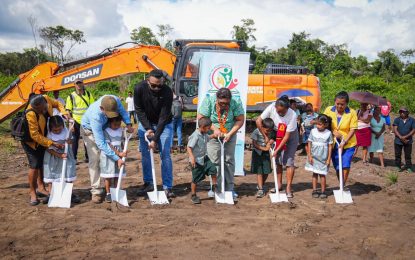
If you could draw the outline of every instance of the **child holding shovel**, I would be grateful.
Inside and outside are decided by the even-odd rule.
[[[61,178],[62,169],[63,165],[63,160],[65,157],[67,161],[65,181],[69,183],[75,181],[76,177],[76,161],[72,152],[72,149],[68,149],[68,153],[64,153],[64,149],[59,149],[55,147],[51,146],[46,152],[44,158],[44,162],[43,166],[44,170],[44,182],[48,184],[48,190],[51,191],[52,189],[52,182],[59,182]],[[71,140],[66,140],[69,130],[65,126],[63,118],[58,115],[56,115],[49,118],[48,125],[49,131],[46,137],[54,142],[62,144],[65,144],[65,142],[72,143]],[[72,193],[71,201],[74,203],[79,203],[80,201],[79,197]]]
[[[195,130],[189,138],[187,149],[189,156],[190,163],[192,167],[191,199],[193,204],[201,204],[200,198],[196,194],[197,183],[201,182],[208,175],[212,176],[213,183],[216,183],[216,172],[217,174],[216,166],[212,163],[207,155],[207,144],[209,140],[208,132],[211,128],[212,122],[209,118],[205,117],[201,117],[198,121],[199,128]]]
[[[271,135],[273,131],[274,127],[274,121],[270,118],[265,118],[262,122],[262,126],[270,141],[265,142],[265,138],[257,127],[251,135],[252,143],[254,147],[252,152],[251,167],[251,172],[257,174],[257,184],[258,182],[257,190],[257,198],[261,198],[265,196],[264,188],[263,187],[267,179],[268,175],[272,172],[271,163],[269,152],[271,146],[273,142]]]
[[[116,188],[120,169],[117,162],[113,160],[102,152],[100,154],[99,167],[100,165],[100,177],[105,178],[105,187],[106,193],[105,200],[108,204],[112,201],[111,197],[110,188]],[[122,149],[123,145],[122,142],[124,139],[124,134],[123,130],[121,126],[122,119],[119,115],[118,117],[110,118],[108,120],[108,126],[104,131],[105,140],[109,145],[114,152],[120,157],[126,157],[126,153],[124,153]],[[124,170],[123,176],[125,176],[125,172]]]
[[[331,124],[331,118],[323,114],[317,118],[316,128],[312,129],[308,138],[307,152],[308,158],[305,167],[306,171],[310,171],[313,173],[312,182],[313,189],[312,196],[314,198],[319,198],[326,199],[327,195],[325,191],[326,187],[326,176],[328,172],[333,146],[333,139],[332,134],[330,130]],[[321,182],[321,194],[317,190],[317,184],[319,175]]]

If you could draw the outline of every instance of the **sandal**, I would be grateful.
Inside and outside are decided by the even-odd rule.
[[[321,200],[322,199],[326,199],[327,198],[327,194],[324,192],[323,191],[320,195]]]
[[[287,197],[288,198],[293,198],[294,196],[292,192],[288,192],[286,193]]]
[[[41,198],[49,196],[48,194],[40,192],[41,191],[36,191],[36,195]]]
[[[32,201],[31,199],[29,202],[30,205],[32,206],[36,206],[41,202],[37,199]]]
[[[44,204],[48,204],[49,199],[49,195],[45,196],[42,200],[43,205]]]
[[[320,196],[319,192],[317,190],[313,190],[312,195],[313,198],[319,198]]]

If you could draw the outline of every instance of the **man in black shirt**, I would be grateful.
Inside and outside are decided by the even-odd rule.
[[[138,134],[139,135],[140,149],[142,156],[142,164],[144,185],[140,191],[141,194],[153,190],[153,184],[151,162],[149,148],[154,149],[158,145],[160,151],[163,188],[169,198],[176,196],[172,191],[173,180],[172,169],[172,162],[170,154],[170,150],[173,136],[172,116],[171,112],[173,95],[172,90],[164,82],[164,75],[162,70],[152,70],[147,79],[137,84],[134,89],[134,103],[137,116],[140,123]],[[149,146],[144,137],[146,132],[151,141]]]

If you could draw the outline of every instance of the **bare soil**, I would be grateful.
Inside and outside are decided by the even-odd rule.
[[[141,259],[155,258],[166,259],[359,259],[415,259],[415,174],[400,173],[397,183],[391,185],[386,175],[396,171],[393,165],[393,135],[386,134],[386,151],[387,169],[382,169],[374,164],[366,166],[360,160],[354,163],[349,183],[354,202],[350,205],[336,204],[332,194],[325,200],[311,198],[311,174],[304,170],[305,157],[298,156],[293,188],[295,197],[289,203],[271,204],[268,196],[261,199],[256,199],[256,176],[251,174],[243,177],[235,177],[236,189],[241,197],[236,205],[217,205],[213,199],[207,199],[208,182],[204,182],[200,187],[199,195],[203,200],[201,205],[192,205],[190,201],[190,189],[191,173],[188,167],[186,154],[174,154],[174,191],[179,196],[166,206],[151,206],[148,200],[137,196],[138,185],[142,185],[141,156],[137,150],[137,142],[132,142],[127,163],[127,177],[124,182],[131,207],[127,209],[118,207],[114,204],[94,204],[90,201],[88,169],[84,162],[78,166],[78,179],[73,192],[81,196],[82,202],[69,209],[50,209],[47,205],[29,206],[26,158],[19,146],[2,138],[0,161],[0,258],[5,259],[44,259],[49,258],[88,259],[94,258]],[[328,178],[329,191],[339,185],[332,170]],[[245,168],[249,171],[251,152],[246,151]],[[161,184],[159,159],[156,155],[158,180]],[[273,185],[272,176],[267,182],[270,189]]]

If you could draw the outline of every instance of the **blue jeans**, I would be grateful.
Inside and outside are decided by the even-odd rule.
[[[174,134],[177,130],[178,144],[178,146],[181,146],[182,144],[182,117],[178,117],[180,118],[173,118],[172,122],[173,126],[172,144],[173,147]]]
[[[161,172],[163,184],[163,189],[171,189],[173,185],[172,162],[170,154],[171,145],[173,137],[173,124],[169,122],[165,127],[162,133],[158,142],[159,153],[161,158]],[[138,130],[139,142],[142,158],[143,180],[146,183],[153,184],[152,172],[151,163],[150,153],[148,148],[148,144],[146,141],[144,136],[146,131],[141,123]],[[152,125],[154,131],[157,125]]]

